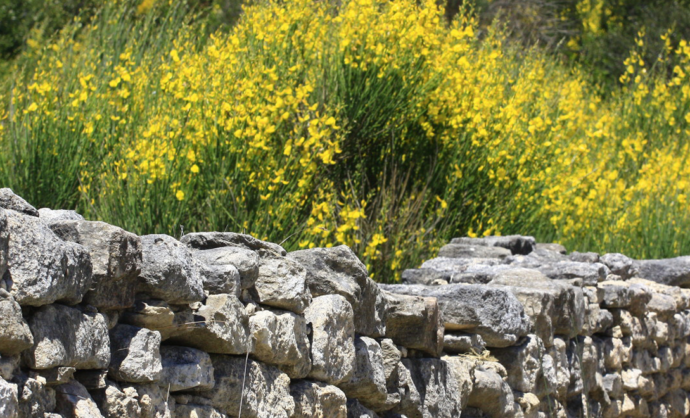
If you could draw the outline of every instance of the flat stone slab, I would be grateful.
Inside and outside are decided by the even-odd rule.
[[[519,300],[508,290],[485,285],[467,284],[452,284],[443,286],[405,285],[380,285],[383,289],[393,293],[437,298],[442,315],[444,325],[447,330],[460,330],[480,334],[488,347],[505,347],[513,344],[522,336],[527,335],[530,325],[529,320]]]

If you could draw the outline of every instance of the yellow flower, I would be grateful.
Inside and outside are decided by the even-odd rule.
[[[199,168],[197,164],[193,164],[190,169],[191,172],[194,173],[199,173]]]
[[[178,190],[176,193],[176,198],[180,201],[184,200],[185,196],[184,192],[182,190]]]

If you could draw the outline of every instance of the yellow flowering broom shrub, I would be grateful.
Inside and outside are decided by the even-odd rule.
[[[344,0],[339,6],[311,0],[263,1],[247,7],[233,30],[208,35],[203,19],[188,15],[184,6],[126,1],[109,2],[90,23],[76,21],[51,40],[33,39],[14,65],[14,75],[3,84],[0,112],[0,185],[10,187],[37,206],[74,207],[90,219],[102,219],[138,233],[162,232],[174,235],[201,230],[238,231],[283,244],[288,249],[347,244],[360,254],[377,280],[398,280],[402,271],[432,256],[447,239],[460,235],[522,233],[561,242],[573,249],[624,252],[633,256],[668,256],[690,252],[688,233],[688,149],[690,46],[667,47],[668,56],[684,57],[671,77],[646,70],[639,51],[631,54],[622,90],[602,100],[586,75],[562,66],[537,50],[518,50],[506,45],[502,32],[493,29],[479,36],[474,19],[462,16],[448,25],[435,1]]]

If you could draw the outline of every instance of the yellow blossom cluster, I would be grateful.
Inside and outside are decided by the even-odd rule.
[[[634,50],[629,57],[622,89],[604,100],[585,74],[563,66],[537,50],[519,50],[504,41],[504,34],[494,27],[480,35],[472,16],[461,16],[448,25],[434,0],[345,0],[338,5],[310,0],[268,1],[245,7],[243,16],[234,28],[207,36],[203,19],[192,19],[163,2],[120,0],[108,3],[90,24],[75,22],[53,40],[30,39],[32,47],[17,60],[15,74],[0,93],[0,180],[40,206],[73,206],[90,218],[107,220],[139,233],[229,229],[282,243],[289,249],[348,244],[363,258],[377,280],[398,280],[402,271],[429,257],[451,236],[525,233],[559,241],[575,249],[625,252],[634,256],[667,256],[689,251],[688,226],[690,91],[690,46],[667,47],[667,54],[682,58],[671,76],[653,73]]]

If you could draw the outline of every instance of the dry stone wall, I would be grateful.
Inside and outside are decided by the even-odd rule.
[[[403,273],[403,285],[377,285],[351,250],[344,246],[287,252],[281,246],[238,233],[191,233],[178,239],[165,235],[139,236],[102,222],[88,221],[73,211],[36,209],[7,189],[0,189],[0,417],[123,417],[146,418],[297,417],[410,417],[682,417],[690,415],[690,289],[689,259],[634,261],[620,254],[570,253],[556,244],[538,244],[529,236],[457,238],[440,250],[439,256]]]

